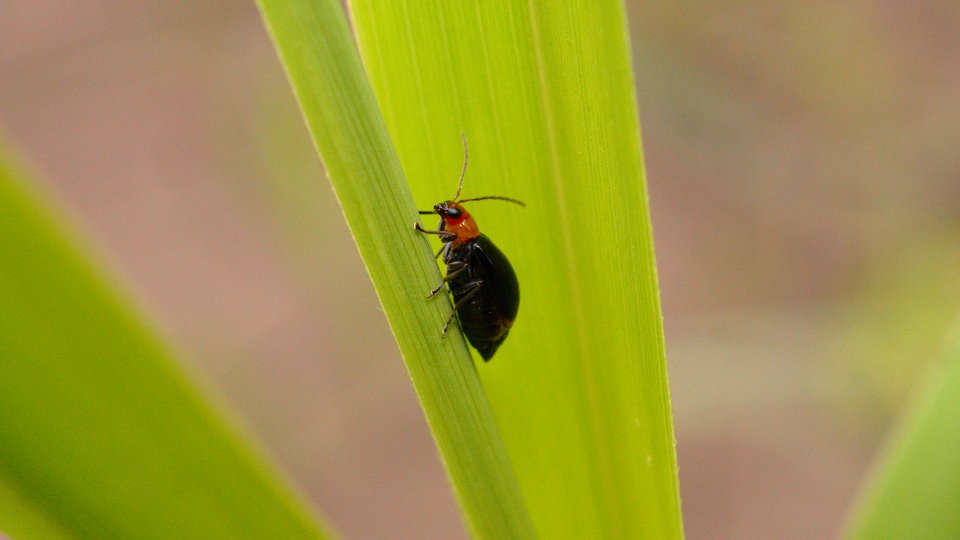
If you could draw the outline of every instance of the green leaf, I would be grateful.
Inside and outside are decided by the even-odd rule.
[[[538,533],[545,538],[676,538],[682,536],[675,455],[654,255],[624,12],[618,0],[531,1],[526,2],[351,0],[351,12],[363,58],[417,204],[424,208],[453,196],[462,158],[459,132],[466,132],[471,155],[463,196],[502,195],[526,200],[527,209],[493,201],[472,203],[470,208],[484,232],[511,258],[521,282],[521,310],[509,338],[491,362],[478,367]]]
[[[441,340],[440,329],[452,309],[446,298],[427,302],[425,295],[441,279],[428,241],[412,228],[418,216],[339,3],[335,0],[259,0],[260,7],[296,94],[311,133],[389,321],[457,493],[471,532],[481,538],[527,538],[533,535],[518,486],[495,428],[493,416],[462,336],[455,332]]]
[[[857,539],[896,538],[951,539],[960,538],[960,460],[960,351],[960,331],[955,331],[940,363],[936,366],[920,395],[891,440],[868,487],[863,493],[861,506],[853,518],[848,537]]]
[[[17,538],[317,538],[323,535],[300,501],[283,486],[272,469],[206,404],[176,366],[169,351],[87,260],[86,250],[65,233],[58,222],[18,180],[18,175],[0,148],[0,428],[0,530]]]

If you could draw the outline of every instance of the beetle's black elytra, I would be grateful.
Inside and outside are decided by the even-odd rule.
[[[437,256],[442,256],[447,271],[441,282],[427,297],[432,298],[447,285],[454,301],[454,311],[443,327],[441,334],[445,335],[455,316],[459,318],[461,328],[470,343],[480,354],[488,362],[506,338],[515,320],[519,304],[519,284],[514,270],[506,257],[487,236],[481,234],[473,217],[462,207],[462,203],[483,200],[503,200],[525,206],[521,201],[505,197],[489,196],[459,200],[468,159],[466,141],[464,137],[464,162],[456,194],[453,199],[439,203],[430,211],[420,211],[419,214],[437,214],[441,218],[437,231],[424,230],[419,223],[415,223],[415,229],[423,233],[437,235],[444,244]]]

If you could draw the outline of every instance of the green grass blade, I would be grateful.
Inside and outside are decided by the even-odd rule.
[[[465,197],[495,194],[526,200],[527,209],[496,202],[477,202],[471,208],[482,229],[509,255],[521,280],[520,314],[509,338],[491,363],[478,367],[538,533],[545,538],[676,538],[682,536],[676,465],[654,257],[624,13],[619,0],[530,1],[526,2],[351,0],[351,12],[364,61],[416,200],[423,208],[453,195],[462,159],[459,132],[467,133],[471,159],[464,190]]]
[[[179,371],[169,352],[87,261],[85,255],[23,185],[0,148],[0,428],[0,530],[20,538],[86,537],[100,538],[319,538],[322,532],[294,495],[288,492],[265,463],[207,405]]]
[[[294,89],[313,138],[390,323],[472,532],[481,538],[527,538],[533,531],[482,388],[461,336],[455,332],[446,339],[440,339],[440,328],[452,308],[445,298],[427,302],[424,295],[441,279],[428,243],[412,226],[418,216],[339,3],[336,0],[260,0],[261,9]]]
[[[855,539],[897,538],[951,539],[960,538],[960,416],[960,330],[953,335],[942,359],[913,407],[896,433],[863,495],[862,503],[854,517],[848,536]]]

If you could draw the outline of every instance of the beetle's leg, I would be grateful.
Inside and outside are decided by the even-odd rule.
[[[444,252],[445,249],[447,249],[448,245],[446,242],[438,251],[435,256],[435,259],[440,257]]]
[[[441,337],[445,337],[448,330],[453,320],[456,315],[456,311],[454,309],[453,311],[448,319],[445,324],[441,331]]]
[[[446,322],[441,333],[444,338],[457,312],[457,309],[472,299],[480,290],[482,286],[482,282],[478,281],[474,281],[466,285],[469,289],[462,298],[461,298],[455,303],[453,312]]]
[[[455,303],[454,308],[457,309],[472,299],[479,291],[483,285],[482,281],[477,280],[477,281],[468,282],[463,286],[467,289],[463,297],[462,297]]]
[[[434,297],[443,287],[445,283],[450,281],[465,271],[468,267],[466,262],[457,261],[448,264],[446,274],[436,288],[432,290],[427,297],[428,299]]]
[[[418,231],[425,234],[434,234],[439,236],[442,242],[449,242],[456,238],[456,233],[445,231],[440,230],[434,231],[424,229],[419,223],[420,222],[415,222],[414,228]]]

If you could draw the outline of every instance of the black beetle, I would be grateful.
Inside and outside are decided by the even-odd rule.
[[[514,322],[519,307],[519,285],[515,272],[503,252],[486,236],[481,233],[473,217],[462,207],[462,203],[484,200],[502,200],[525,206],[521,201],[501,196],[489,196],[459,200],[468,160],[466,141],[464,137],[464,162],[456,194],[453,199],[436,204],[431,211],[419,211],[420,214],[438,214],[441,218],[437,231],[425,230],[419,223],[415,223],[415,229],[423,233],[437,235],[444,244],[437,256],[442,255],[446,268],[446,274],[436,288],[431,291],[427,298],[435,297],[447,282],[454,301],[454,311],[443,327],[441,334],[445,335],[455,315],[459,318],[461,328],[470,343],[480,354],[488,362],[506,338]]]

